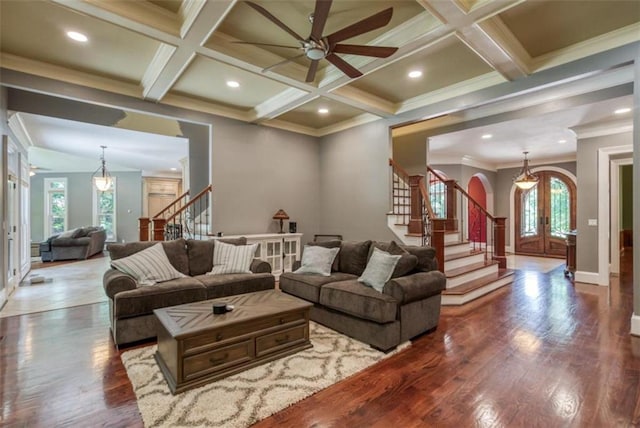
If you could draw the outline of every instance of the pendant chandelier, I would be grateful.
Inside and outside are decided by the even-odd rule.
[[[110,189],[112,184],[112,178],[110,174],[106,168],[106,164],[104,156],[104,151],[107,147],[102,144],[102,154],[100,159],[101,161],[101,166],[94,172],[92,176],[92,180],[96,188],[100,191],[106,191]]]
[[[524,156],[523,166],[519,174],[515,178],[514,182],[520,189],[524,190],[528,190],[535,186],[538,182],[539,178],[532,173],[529,168],[529,161],[527,157],[529,152],[525,151]]]

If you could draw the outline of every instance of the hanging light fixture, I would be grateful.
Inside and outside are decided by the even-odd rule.
[[[529,161],[527,157],[529,152],[525,150],[524,157],[523,166],[519,174],[515,178],[514,182],[520,189],[524,190],[528,190],[535,186],[538,182],[539,178],[532,173],[529,168]]]
[[[112,178],[110,174],[106,168],[106,164],[104,156],[104,151],[107,147],[102,144],[102,154],[100,159],[101,161],[101,165],[93,174],[92,179],[94,184],[99,191],[105,191],[109,190],[112,184]]]

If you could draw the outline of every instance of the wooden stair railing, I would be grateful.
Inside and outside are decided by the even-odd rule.
[[[210,196],[213,189],[213,185],[209,185],[173,213],[165,218],[153,218],[153,240],[170,240],[182,237],[186,239],[198,239],[196,238],[210,235]]]
[[[436,218],[428,196],[423,175],[410,175],[399,165],[390,158],[388,163],[392,168],[393,185],[392,192],[392,214],[400,216],[407,227],[408,235],[421,236],[422,246],[432,246],[436,251],[436,257],[439,263],[439,270],[444,271],[444,248],[445,220]]]
[[[188,190],[178,197],[159,212],[150,218],[148,217],[139,217],[139,241],[148,241],[152,239],[151,232],[153,228],[152,224],[155,219],[165,218],[170,216],[187,203],[190,191]]]
[[[444,227],[444,230],[457,230],[457,221],[455,217],[457,203],[455,191],[457,191],[463,200],[466,199],[471,217],[468,224],[468,236],[474,250],[481,250],[485,252],[486,258],[498,261],[500,268],[506,268],[505,239],[505,233],[506,217],[496,217],[491,214],[470,195],[454,180],[448,180],[443,178],[434,170],[427,165],[428,172],[439,181],[444,183],[447,189],[446,195],[447,215],[443,225],[439,225],[439,227]]]

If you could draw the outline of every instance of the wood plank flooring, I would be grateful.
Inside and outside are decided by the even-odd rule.
[[[632,300],[631,251],[626,251],[621,266],[622,275],[607,288],[572,283],[564,277],[562,266],[546,274],[532,271],[518,272],[513,284],[463,307],[443,307],[439,329],[415,340],[412,347],[257,424],[257,428],[276,427],[617,427],[634,426],[634,417],[640,417],[639,395],[640,377],[640,339],[629,335]],[[138,427],[142,425],[131,386],[108,331],[108,306],[104,303],[0,319],[0,425],[11,427],[93,426]]]

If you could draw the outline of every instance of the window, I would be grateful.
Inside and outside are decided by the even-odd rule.
[[[113,242],[117,241],[116,230],[116,178],[113,177],[112,185],[109,190],[102,192],[92,185],[93,193],[93,224],[95,225],[102,226],[106,232],[106,240]]]
[[[46,237],[63,232],[67,229],[68,220],[67,203],[67,178],[44,178],[45,198],[45,225],[44,229]]]
[[[570,222],[571,193],[565,182],[555,177],[551,177],[550,182],[551,201],[550,218],[550,231],[552,236],[565,239],[567,232],[571,231]]]
[[[533,236],[538,234],[538,186],[537,183],[534,187],[521,193],[521,206],[522,206],[520,223],[521,227],[521,237]]]
[[[446,210],[446,187],[444,182],[440,181],[434,177],[430,182],[429,189],[429,198],[432,209],[436,218],[446,218],[447,215]]]

